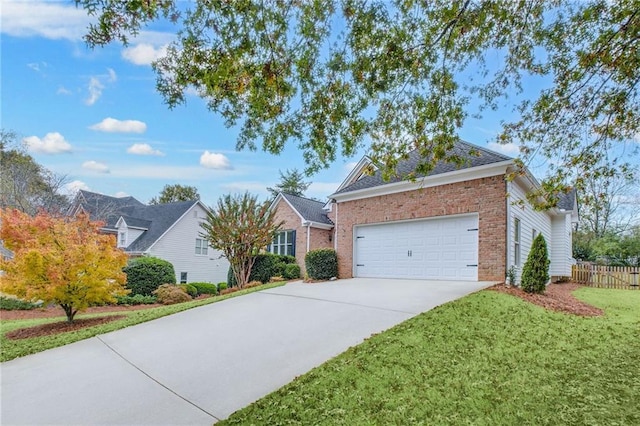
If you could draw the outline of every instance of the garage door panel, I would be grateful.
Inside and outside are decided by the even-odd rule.
[[[378,225],[364,225],[356,228],[356,238],[354,250],[355,268],[355,275],[362,277],[407,278],[465,280],[477,280],[478,246],[478,215],[464,217],[442,218],[418,221],[400,222]]]

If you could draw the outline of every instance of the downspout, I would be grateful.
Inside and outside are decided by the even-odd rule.
[[[338,203],[336,200],[335,204],[336,212],[335,216],[334,233],[334,249],[336,252],[337,254],[338,247],[337,243],[338,231]]]
[[[506,245],[505,256],[505,270],[503,275],[505,276],[505,283],[506,281],[507,272],[510,266],[509,264],[511,248],[511,243],[510,239],[511,233],[511,204],[510,200],[511,196],[511,182],[507,180],[506,183],[506,194],[505,198],[506,206],[506,212],[505,241]],[[515,286],[517,283],[510,283],[510,285]]]
[[[309,253],[310,249],[310,228],[311,222],[308,221],[303,224],[307,227],[306,250],[306,253]]]

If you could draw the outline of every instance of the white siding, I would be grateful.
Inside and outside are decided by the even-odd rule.
[[[564,215],[554,217],[552,221],[552,239],[550,275],[557,277],[564,277],[571,276],[571,266],[573,262],[572,253],[572,226],[570,214],[562,214]]]
[[[216,283],[226,281],[229,264],[225,258],[220,258],[221,253],[209,247],[207,255],[195,255],[195,244],[196,238],[200,238],[199,234],[201,230],[200,223],[207,216],[204,208],[199,204],[195,204],[171,229],[152,246],[147,254],[164,259],[173,264],[176,274],[176,281],[180,282],[180,272],[188,272],[187,282],[205,282]],[[198,213],[198,217],[194,217],[194,208]]]
[[[131,245],[140,235],[142,235],[145,231],[138,229],[136,229],[128,228],[127,233],[127,245]]]
[[[508,184],[509,199],[508,202],[512,204],[509,207],[508,246],[508,251],[507,268],[515,264],[514,245],[515,230],[514,229],[514,222],[516,218],[520,220],[521,231],[520,248],[521,253],[520,258],[520,264],[517,268],[517,282],[519,283],[522,269],[530,251],[533,240],[533,229],[542,234],[546,241],[551,261],[550,270],[555,268],[552,251],[552,221],[549,213],[534,210],[526,199],[525,190],[516,180]],[[522,205],[516,204],[519,200],[525,201]]]

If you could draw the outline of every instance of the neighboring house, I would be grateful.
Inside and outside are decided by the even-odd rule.
[[[320,248],[332,247],[333,230],[334,226],[324,210],[325,203],[318,201],[285,193],[279,193],[271,205],[271,209],[276,209],[276,222],[284,221],[281,231],[277,234],[273,242],[268,248],[270,253],[291,255],[295,256],[303,274],[305,270],[305,256],[307,252]]]
[[[320,232],[315,240],[314,226],[304,227],[305,218],[312,213],[302,214],[289,197],[283,194],[276,207],[278,220],[285,220],[287,229],[295,231],[297,247],[333,247],[337,251],[340,278],[357,277],[405,278],[444,280],[503,281],[510,265],[516,266],[518,279],[535,235],[542,233],[547,243],[551,261],[549,274],[553,277],[570,276],[572,262],[572,226],[578,219],[575,191],[566,194],[554,209],[536,212],[526,201],[526,193],[540,186],[528,171],[511,181],[506,176],[515,169],[514,159],[459,140],[454,147],[454,153],[466,160],[462,166],[441,162],[426,176],[419,176],[413,182],[400,179],[383,181],[380,172],[366,173],[376,166],[366,157],[360,161],[322,209],[314,205],[316,218],[322,210],[327,219],[320,222],[324,226],[332,225],[332,237]],[[398,174],[404,175],[414,170],[420,159],[417,152],[412,152],[408,159],[399,163]],[[283,200],[296,211],[300,219],[295,227]],[[298,238],[305,230],[311,238]]]
[[[71,214],[87,213],[92,220],[101,220],[106,222],[101,231],[116,235],[117,246],[121,248],[131,257],[154,256],[171,262],[175,268],[177,282],[208,282],[215,283],[227,280],[228,261],[222,257],[222,253],[209,247],[208,242],[200,236],[200,224],[205,220],[208,210],[204,204],[198,200],[154,205],[145,205],[132,197],[118,198],[81,190],[74,201]]]

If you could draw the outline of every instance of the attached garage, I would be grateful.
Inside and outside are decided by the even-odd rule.
[[[478,281],[478,214],[471,215],[449,216],[436,218],[356,226],[354,230],[354,276],[359,277]]]

